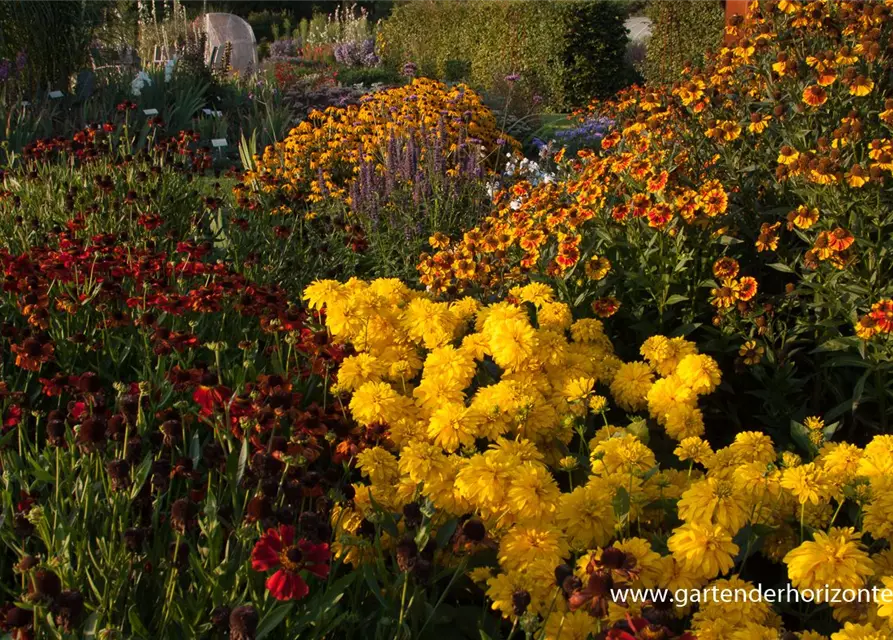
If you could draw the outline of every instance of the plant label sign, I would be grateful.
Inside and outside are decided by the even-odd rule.
[[[48,93],[48,97],[52,99],[59,99],[63,97],[63,92],[59,90],[53,90]]]
[[[227,142],[225,138],[218,138],[216,139],[211,139],[211,143],[213,147],[218,148],[226,147],[228,143]]]
[[[222,112],[218,110],[214,110],[207,108],[205,108],[202,110],[204,114],[209,116],[218,117],[222,116]]]
[[[159,114],[158,110],[154,108],[150,108],[148,109],[144,109],[143,112],[146,116],[155,116]]]

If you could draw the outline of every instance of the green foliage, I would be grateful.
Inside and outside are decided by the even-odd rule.
[[[281,26],[288,17],[288,15],[284,10],[277,12],[272,11],[268,9],[249,13],[246,20],[253,29],[255,37],[258,42],[275,40],[277,32],[281,31]],[[284,35],[288,35],[287,30]]]
[[[721,44],[725,22],[724,10],[720,2],[709,0],[705,2],[691,2],[687,0],[660,0],[649,5],[648,15],[652,21],[652,34],[648,42],[645,64],[645,75],[648,82],[655,83],[672,82],[678,79],[686,63],[700,64],[707,50],[716,47]]]
[[[622,3],[596,0],[564,2],[512,2],[508,0],[452,2],[440,0],[420,0],[396,7],[390,17],[379,29],[379,41],[385,61],[396,68],[409,61],[415,62],[423,75],[449,79],[465,68],[471,84],[487,91],[506,95],[509,89],[504,77],[515,72],[522,76],[522,81],[512,88],[515,99],[540,94],[552,108],[563,109],[586,103],[592,96],[607,97],[621,87],[629,76],[624,70],[624,55],[627,42]]]
[[[41,0],[11,0],[0,3],[0,58],[14,59],[20,50],[26,52],[29,60],[28,67],[29,80],[35,90],[51,86],[55,88],[66,88],[68,77],[84,66],[88,60],[90,44],[108,3],[102,0],[80,2],[76,1],[56,2]]]

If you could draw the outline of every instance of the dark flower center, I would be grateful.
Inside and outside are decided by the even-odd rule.
[[[28,339],[23,344],[25,353],[30,357],[38,357],[42,355],[42,345],[36,340],[32,339]]]
[[[296,564],[301,562],[303,555],[298,547],[292,547],[287,551],[286,555],[289,560],[290,561]]]
[[[280,554],[280,561],[284,569],[288,571],[296,571],[300,569],[303,558],[303,555],[300,549],[296,544],[283,550]]]

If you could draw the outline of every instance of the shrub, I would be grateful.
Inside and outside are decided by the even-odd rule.
[[[652,22],[652,32],[646,46],[645,75],[649,83],[672,82],[680,78],[686,64],[700,65],[707,49],[716,49],[721,44],[725,22],[725,14],[721,3],[715,0],[692,2],[688,0],[661,0],[650,3],[647,12]]]
[[[0,23],[3,27],[0,33],[0,58],[15,59],[20,52],[27,52],[29,81],[33,90],[44,90],[47,85],[61,89],[67,89],[69,76],[83,67],[89,58],[89,48],[94,33],[101,21],[104,2],[56,2],[41,0],[12,0],[0,3]]]
[[[289,17],[289,13],[284,10],[277,12],[267,9],[260,11],[253,11],[248,14],[246,20],[252,28],[257,42],[275,40],[273,33],[274,27],[279,31],[279,25]],[[287,38],[292,34],[283,32],[282,36]]]
[[[552,106],[559,109],[586,102],[594,95],[607,96],[617,90],[624,81],[624,54],[627,40],[620,4],[612,2],[560,2],[556,3],[496,1],[445,2],[441,0],[423,0],[398,6],[379,29],[379,42],[383,57],[396,68],[409,61],[416,63],[422,74],[438,77],[453,76],[452,66],[468,65],[470,83],[485,90],[506,94],[505,76],[517,73],[523,77],[522,85],[529,97],[539,93]]]

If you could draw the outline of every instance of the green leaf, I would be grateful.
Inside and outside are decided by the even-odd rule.
[[[29,456],[27,456],[27,461],[31,464],[35,478],[43,483],[54,484],[55,480],[52,474],[38,464],[38,462]]]
[[[613,498],[612,502],[615,514],[619,519],[624,518],[627,516],[630,510],[630,496],[627,490],[623,487],[618,487]]]
[[[192,460],[194,467],[197,467],[199,462],[201,451],[200,443],[199,439],[198,432],[194,432],[192,436],[190,444],[190,457]]]
[[[668,307],[669,306],[682,302],[687,301],[690,299],[686,296],[675,294],[668,298],[666,303]]]
[[[128,618],[131,628],[131,633],[141,637],[149,638],[150,634],[141,621],[136,610],[136,605],[132,605],[128,610]]]
[[[458,525],[458,519],[452,518],[445,523],[438,531],[435,539],[437,544],[438,548],[442,549],[446,547],[456,530]]]
[[[847,399],[823,415],[825,420],[832,420],[852,410],[853,406],[853,402],[852,399]]]
[[[147,479],[152,465],[152,454],[147,454],[136,470],[134,478],[134,482],[131,491],[131,500],[135,499],[139,493]]]
[[[286,604],[277,606],[270,610],[259,623],[256,634],[257,640],[260,640],[270,634],[273,630],[277,628],[293,609],[293,604]]]
[[[381,588],[375,576],[372,571],[372,567],[369,565],[363,565],[362,571],[364,580],[366,581],[367,585],[372,593],[380,603],[383,609],[387,609],[387,604],[381,594]]]
[[[793,440],[800,448],[811,455],[815,455],[818,451],[817,448],[809,438],[809,430],[801,423],[792,420],[791,423],[790,432]]]
[[[84,624],[83,629],[84,638],[95,638],[97,630],[99,618],[99,613],[95,611],[89,615]]]
[[[236,484],[240,483],[244,476],[245,470],[247,464],[249,448],[249,441],[247,437],[243,437],[241,450],[239,456],[236,471],[236,476],[235,480]]]
[[[795,271],[789,266],[782,263],[773,263],[766,265],[777,271],[785,273],[795,273]]]
[[[839,351],[852,349],[855,345],[856,339],[845,337],[840,337],[828,340],[818,346],[812,353],[828,351]]]

